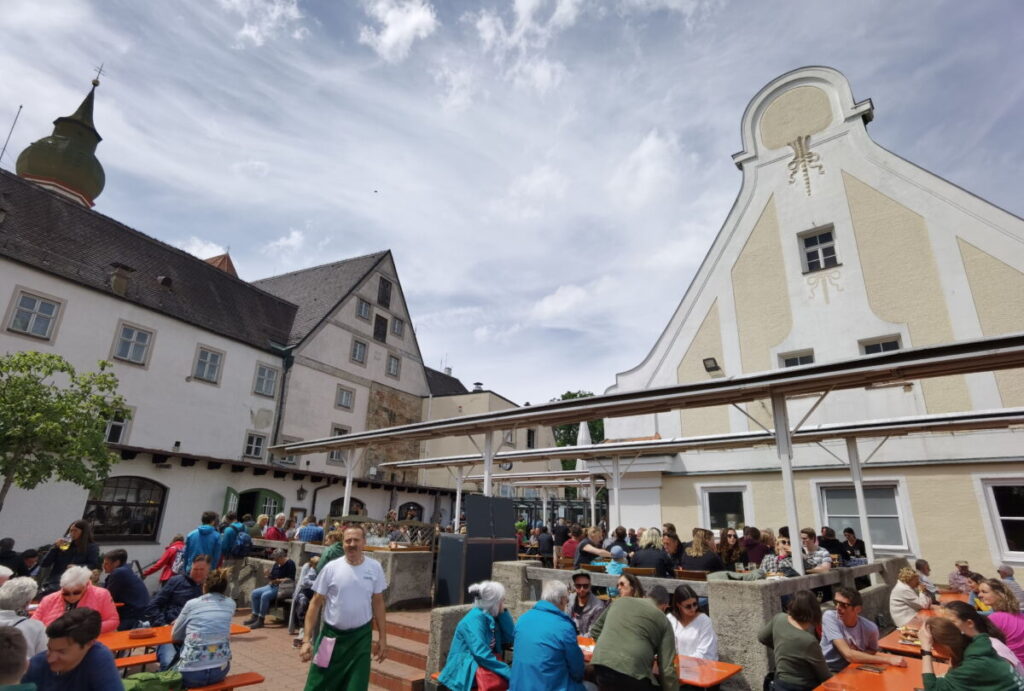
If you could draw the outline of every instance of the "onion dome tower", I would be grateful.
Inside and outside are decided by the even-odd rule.
[[[94,200],[103,190],[105,183],[105,174],[102,166],[94,154],[101,139],[93,124],[93,110],[95,89],[99,84],[98,79],[93,79],[92,88],[73,115],[56,118],[52,134],[29,145],[19,156],[16,163],[16,171],[18,175],[57,192],[87,207],[94,206]]]

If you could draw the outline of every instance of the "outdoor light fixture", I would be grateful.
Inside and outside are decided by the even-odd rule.
[[[300,502],[305,498],[308,492],[300,483],[300,487],[297,490],[297,498]]]
[[[173,450],[175,451],[179,451],[181,447],[181,442],[179,441],[175,441],[173,445]]]
[[[703,365],[706,372],[710,373],[720,371],[721,369],[717,362],[716,358],[712,357],[702,359]]]

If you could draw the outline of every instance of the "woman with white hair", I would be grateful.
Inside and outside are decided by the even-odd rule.
[[[488,689],[507,689],[511,671],[510,666],[501,660],[502,651],[513,644],[514,636],[514,622],[504,606],[505,590],[500,583],[493,581],[483,581],[469,587],[469,593],[474,596],[474,608],[464,616],[457,626],[444,667],[439,676],[439,682],[452,691],[469,691],[475,687]]]
[[[898,580],[890,594],[890,616],[897,627],[905,626],[916,616],[919,611],[930,608],[931,599],[927,592],[921,587],[919,576],[915,570],[908,567],[903,567],[898,574]]]
[[[534,607],[519,618],[515,628],[515,654],[511,676],[510,691],[532,691],[536,689],[555,691],[583,691],[584,658],[577,641],[576,628],[571,618],[565,612],[569,599],[568,587],[562,581],[546,581],[543,585],[541,599]]]
[[[47,637],[45,631],[45,626],[42,622],[32,619],[25,613],[25,609],[35,596],[38,590],[38,585],[35,580],[29,577],[17,577],[9,580],[0,587],[0,626],[15,627],[24,635],[28,648],[27,655],[30,659],[34,654],[47,650]]]
[[[44,597],[32,617],[47,626],[67,612],[77,608],[87,608],[97,611],[101,617],[101,633],[116,631],[120,623],[119,616],[111,596],[107,590],[93,585],[91,581],[92,571],[84,566],[69,566],[60,577],[60,589]]]

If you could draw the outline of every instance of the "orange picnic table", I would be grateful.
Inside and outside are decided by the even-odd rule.
[[[969,602],[969,596],[966,594],[958,592],[940,592],[938,595],[939,602],[943,604],[954,601]]]
[[[882,650],[899,654],[920,658],[921,656],[921,648],[920,643],[906,643],[902,642],[904,638],[900,631],[897,629],[883,637],[879,641],[879,648]]]
[[[693,686],[706,688],[715,686],[743,670],[742,666],[724,662],[708,660],[688,656],[676,655],[676,664],[680,682]],[[578,635],[577,640],[586,662],[591,660],[595,644],[595,639]]]
[[[815,689],[815,691],[912,691],[923,686],[922,677],[922,660],[908,657],[906,667],[894,667],[886,665],[877,665],[881,672],[868,671],[860,668],[875,666],[873,665],[852,664]],[[934,671],[941,676],[950,668],[948,664],[934,663]]]
[[[97,640],[114,652],[143,647],[152,647],[172,643],[171,635],[172,625],[167,625],[147,629],[153,634],[145,637],[131,637],[132,631],[115,631],[101,634]],[[230,631],[231,635],[247,634],[251,631],[250,627],[232,623]]]

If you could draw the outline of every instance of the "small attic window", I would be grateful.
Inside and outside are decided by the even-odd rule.
[[[384,308],[390,308],[392,288],[392,283],[387,279],[382,276],[379,280],[377,303]]]

